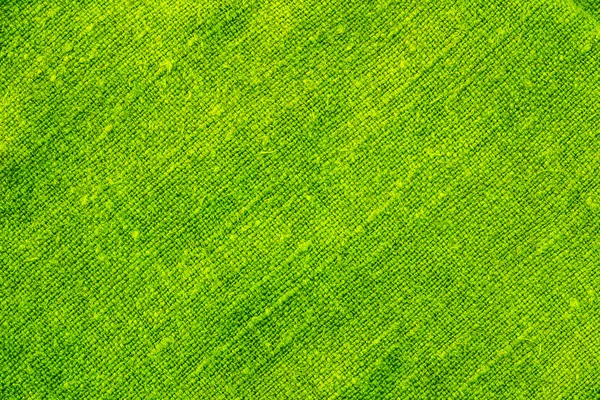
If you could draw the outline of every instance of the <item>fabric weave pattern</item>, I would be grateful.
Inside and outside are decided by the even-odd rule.
[[[597,0],[449,0],[427,1],[200,0],[142,1],[0,0],[0,399],[596,399],[600,397],[600,5]]]

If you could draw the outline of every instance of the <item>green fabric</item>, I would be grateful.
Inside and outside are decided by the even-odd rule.
[[[0,11],[0,399],[599,399],[600,391],[600,3],[596,0],[403,0],[268,0],[131,0],[127,1],[1,0]]]

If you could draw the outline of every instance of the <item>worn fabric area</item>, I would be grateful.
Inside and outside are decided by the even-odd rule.
[[[0,0],[0,399],[599,399],[600,393],[600,3],[595,0],[329,0],[124,0]]]

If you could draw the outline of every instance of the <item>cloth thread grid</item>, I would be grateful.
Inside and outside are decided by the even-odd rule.
[[[587,399],[600,398],[599,374],[600,148],[600,4],[594,0],[478,1],[332,1],[192,0],[116,2],[9,0],[0,5],[0,398],[13,399]]]

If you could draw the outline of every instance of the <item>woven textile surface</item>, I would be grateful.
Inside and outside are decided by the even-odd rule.
[[[0,399],[600,399],[600,2],[596,0],[267,0],[0,0]]]

